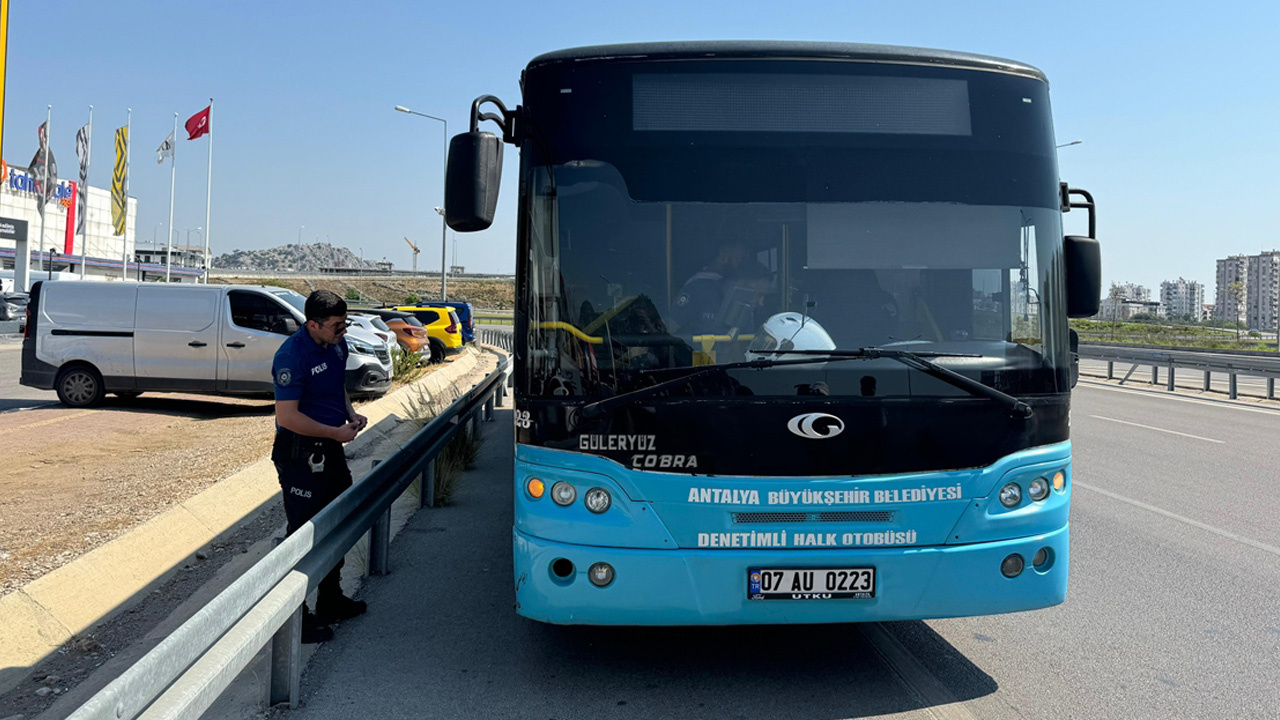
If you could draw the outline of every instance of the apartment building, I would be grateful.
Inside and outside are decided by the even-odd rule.
[[[1277,326],[1277,302],[1280,298],[1280,253],[1275,250],[1248,257],[1247,267],[1248,285],[1245,308],[1245,321],[1247,329],[1273,332]]]
[[[1179,278],[1175,281],[1165,281],[1161,283],[1160,296],[1160,317],[1176,319],[1187,318],[1193,321],[1199,321],[1204,319],[1204,284]]]
[[[1216,260],[1216,290],[1214,320],[1233,322],[1239,319],[1244,321],[1248,286],[1248,256],[1239,255]],[[1238,290],[1233,289],[1234,283],[1239,283]]]

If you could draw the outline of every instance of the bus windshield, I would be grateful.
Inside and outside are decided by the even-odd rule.
[[[548,82],[531,71],[525,93],[538,130],[524,149],[522,244],[527,270],[527,388],[533,396],[610,396],[645,385],[654,371],[742,361],[756,353],[877,347],[958,355],[937,362],[1009,393],[1050,393],[1066,391],[1067,345],[1061,267],[1061,223],[1046,85],[1028,78],[946,68],[784,63],[788,73],[771,72],[769,62],[703,63],[693,61],[653,74],[623,64],[574,69]],[[794,396],[801,386],[829,395],[865,396],[867,373],[900,395],[957,394],[944,383],[910,383],[895,363],[815,365],[731,372],[733,394]],[[684,392],[725,394],[694,386]]]

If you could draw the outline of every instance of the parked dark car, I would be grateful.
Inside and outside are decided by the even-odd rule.
[[[475,315],[473,305],[468,302],[458,302],[450,301],[448,302],[442,302],[422,303],[439,306],[447,306],[454,309],[461,324],[461,331],[464,343],[473,343],[475,340],[475,324],[474,319]]]
[[[5,293],[0,296],[0,321],[24,320],[25,316],[25,312],[30,296],[26,293]]]

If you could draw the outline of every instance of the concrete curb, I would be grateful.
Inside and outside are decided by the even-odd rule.
[[[169,578],[200,549],[242,526],[279,500],[279,485],[273,465],[268,457],[255,463],[98,548],[0,598],[0,694],[20,685],[42,660],[78,634],[138,603],[151,589]],[[369,427],[345,448],[349,458],[366,454],[391,432],[412,405],[424,396],[452,400],[454,383],[475,369],[477,351],[467,351],[440,369],[413,383],[358,409],[369,419]]]

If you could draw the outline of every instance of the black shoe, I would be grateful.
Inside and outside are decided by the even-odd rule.
[[[308,610],[304,608],[301,626],[301,644],[316,644],[333,640],[334,632],[328,625],[323,623]]]
[[[325,597],[317,600],[317,615],[323,622],[330,623],[340,622],[351,619],[365,613],[367,609],[367,605],[364,601],[354,600],[340,594],[332,597]]]

